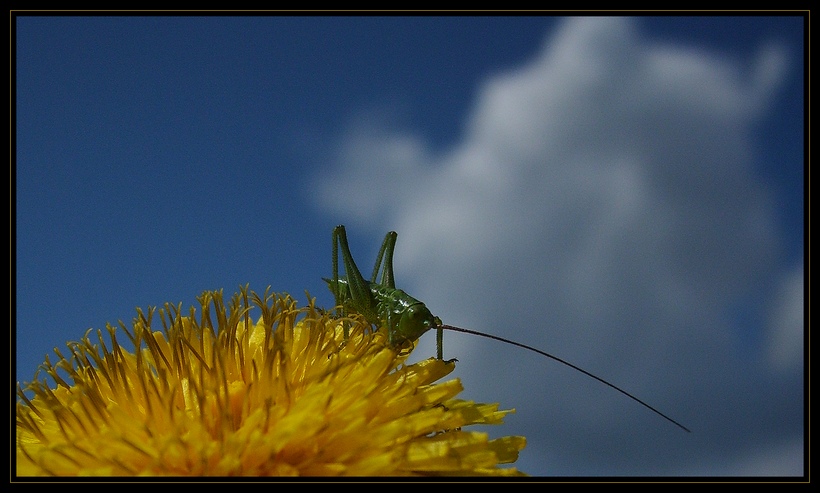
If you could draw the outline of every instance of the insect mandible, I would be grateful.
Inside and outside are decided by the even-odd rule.
[[[607,381],[565,360],[533,347],[498,336],[444,324],[441,319],[433,315],[424,303],[414,298],[395,286],[392,261],[397,235],[394,230],[387,233],[378,254],[370,280],[365,280],[351,256],[344,226],[340,225],[333,229],[332,240],[333,245],[332,258],[333,278],[324,278],[335,298],[336,306],[341,308],[344,313],[359,313],[370,325],[387,328],[388,344],[398,350],[408,347],[430,329],[437,329],[437,358],[443,361],[443,330],[455,331],[483,337],[510,344],[537,353],[574,369],[602,383],[628,397],[687,432],[688,428],[637,397]],[[339,277],[338,249],[341,249],[345,277]],[[344,337],[349,337],[348,327],[344,326]],[[377,281],[381,270],[381,278]]]

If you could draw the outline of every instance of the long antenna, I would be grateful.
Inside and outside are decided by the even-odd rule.
[[[687,432],[691,433],[690,429],[656,409],[642,400],[601,378],[575,365],[560,358],[530,346],[501,337],[485,333],[444,324],[437,327],[443,329],[475,335],[499,341],[526,349],[547,357],[574,369],[610,387],[642,405]]]

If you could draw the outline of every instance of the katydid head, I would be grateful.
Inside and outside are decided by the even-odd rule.
[[[436,328],[442,324],[441,319],[433,315],[427,307],[422,303],[418,302],[406,307],[401,316],[398,326],[398,334],[403,338],[414,341],[418,339],[427,331],[432,328]]]

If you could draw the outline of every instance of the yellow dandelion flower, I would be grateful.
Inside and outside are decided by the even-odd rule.
[[[147,316],[139,309],[130,331],[121,321],[119,327],[136,350],[131,353],[121,345],[120,332],[108,324],[109,344],[105,344],[102,330],[96,330],[98,343],[91,342],[88,331],[81,341],[68,343],[68,355],[54,349],[59,361],[52,364],[48,358],[41,367],[57,384],[53,389],[37,378],[23,388],[18,384],[16,454],[18,476],[165,476],[256,476],[279,475],[302,476],[519,475],[519,470],[499,465],[513,463],[526,442],[523,437],[488,438],[487,434],[463,430],[471,424],[498,424],[509,411],[498,411],[498,404],[480,404],[455,398],[463,389],[458,379],[435,383],[453,370],[454,364],[432,358],[405,366],[406,356],[389,347],[383,330],[373,331],[361,318],[336,319],[310,305],[300,309],[290,296],[265,293],[261,298],[245,288],[233,296],[227,308],[221,292],[206,292],[198,299],[202,308],[198,322],[193,306],[186,317],[181,304],[158,309],[164,330],[155,332],[150,324],[157,309],[149,309]],[[255,306],[263,312],[255,324],[249,314]],[[350,326],[350,336],[344,340],[343,323]]]

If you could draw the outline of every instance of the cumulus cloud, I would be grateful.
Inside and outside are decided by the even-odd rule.
[[[748,295],[748,287],[772,277],[779,240],[770,193],[755,175],[751,127],[762,117],[787,68],[785,54],[775,46],[764,46],[748,71],[737,61],[676,46],[661,45],[644,39],[632,18],[579,18],[568,20],[547,39],[540,54],[526,65],[483,81],[460,143],[437,154],[409,130],[387,128],[380,122],[355,126],[340,148],[338,167],[326,177],[327,198],[341,187],[349,199],[323,204],[348,219],[351,227],[376,224],[399,232],[395,261],[397,281],[449,323],[497,334],[540,347],[628,388],[702,433],[693,439],[615,393],[519,351],[454,335],[445,336],[445,357],[458,356],[460,375],[472,398],[497,400],[519,409],[511,424],[528,437],[533,455],[522,457],[522,465],[543,474],[653,474],[680,470],[682,462],[720,457],[727,448],[744,446],[748,439],[718,430],[772,418],[747,409],[737,417],[727,408],[745,401],[750,407],[766,401],[736,396],[751,389],[746,378],[760,370],[738,353],[727,307]],[[794,292],[786,292],[782,331],[776,333],[781,353],[773,355],[776,361],[794,361]],[[434,355],[431,336],[418,349]],[[703,439],[711,431],[721,436],[715,444]]]
[[[769,360],[774,367],[781,371],[792,371],[803,368],[804,301],[804,271],[802,266],[786,273],[774,297],[774,307],[771,312],[769,340],[767,346],[769,350]]]

